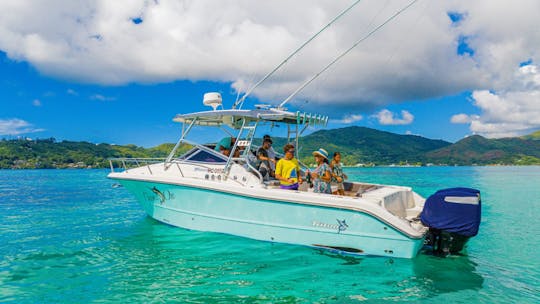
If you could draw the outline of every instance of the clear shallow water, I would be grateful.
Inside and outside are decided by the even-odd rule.
[[[483,217],[480,234],[469,242],[465,255],[443,259],[422,255],[412,260],[375,257],[354,258],[341,256],[304,247],[255,241],[226,235],[185,230],[161,224],[147,217],[129,193],[123,188],[111,189],[112,181],[106,179],[107,170],[56,170],[0,171],[0,302],[6,303],[165,302],[198,303],[351,303],[410,302],[431,303],[435,301],[450,303],[540,303],[540,221],[540,167],[426,167],[420,168],[369,168],[347,169],[350,178],[369,182],[408,185],[425,197],[443,187],[466,186],[481,189],[483,197]]]

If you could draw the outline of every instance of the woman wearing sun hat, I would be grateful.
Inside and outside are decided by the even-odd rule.
[[[314,192],[321,193],[325,193],[332,194],[330,180],[331,182],[331,170],[328,164],[328,152],[324,149],[321,148],[313,152],[313,155],[317,164],[317,168],[310,173],[313,181],[314,187]]]

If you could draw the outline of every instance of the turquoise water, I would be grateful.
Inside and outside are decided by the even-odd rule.
[[[369,168],[347,169],[350,178],[369,182],[408,185],[425,197],[438,189],[456,186],[468,186],[481,189],[483,197],[483,217],[479,235],[470,241],[464,255],[444,259],[423,255],[411,260],[376,257],[357,258],[341,256],[304,247],[255,241],[226,235],[185,230],[161,224],[145,216],[132,196],[123,188],[111,188],[113,182],[105,178],[107,170],[56,170],[0,171],[0,303],[59,303],[114,302],[161,303],[165,302],[196,303],[376,303],[384,302],[457,303],[540,303],[540,255],[536,249],[540,244],[540,167],[431,167],[426,168]]]

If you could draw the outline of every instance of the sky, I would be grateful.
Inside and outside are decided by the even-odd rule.
[[[299,0],[295,1],[201,0],[114,0],[20,0],[0,2],[0,138],[48,138],[99,143],[134,144],[150,147],[166,142],[176,142],[182,126],[172,121],[175,114],[209,110],[201,102],[205,92],[221,92],[224,108],[230,108],[236,99],[342,11],[357,1],[349,0]],[[357,46],[318,77],[285,106],[290,110],[329,115],[328,128],[363,126],[400,134],[409,134],[455,142],[473,134],[494,138],[525,135],[540,129],[540,32],[538,28],[540,0],[494,1],[362,0],[294,56],[247,98],[244,109],[259,104],[278,105],[297,88],[358,41]],[[393,15],[411,3],[410,7],[386,23]],[[200,136],[212,137],[198,129]]]

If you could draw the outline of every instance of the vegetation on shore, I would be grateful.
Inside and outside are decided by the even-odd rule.
[[[494,139],[489,139],[476,135],[465,138],[453,144],[442,140],[435,140],[413,135],[400,135],[363,127],[349,127],[339,129],[323,130],[315,132],[302,138],[302,146],[299,152],[301,161],[307,164],[312,163],[311,152],[323,147],[331,154],[336,151],[342,152],[344,164],[349,166],[372,165],[489,165],[540,165],[540,131],[521,137]],[[132,157],[141,158],[162,158],[167,156],[175,144],[167,143],[151,148],[147,148],[131,145],[96,144],[87,142],[57,141],[53,138],[30,140],[25,139],[9,140],[4,139],[0,141],[0,169],[57,168],[104,168],[109,166],[108,158]],[[274,149],[279,152],[285,142],[285,138],[274,138]],[[184,152],[188,147],[182,147]]]
[[[123,145],[95,144],[87,142],[80,142],[66,141],[58,142],[53,138],[30,140],[25,139],[11,140],[4,140],[0,141],[0,168],[27,169],[58,168],[104,168],[109,166],[108,158],[127,157],[147,158],[162,157],[166,156],[172,148],[174,144],[163,144],[149,149],[133,145]]]

